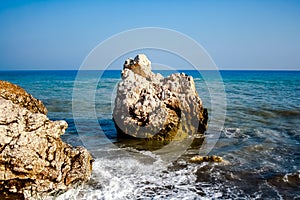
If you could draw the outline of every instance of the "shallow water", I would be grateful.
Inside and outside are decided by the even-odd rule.
[[[195,145],[180,154],[180,144],[176,144],[164,151],[149,151],[143,148],[135,149],[119,141],[116,136],[116,131],[111,116],[115,89],[120,77],[120,71],[106,71],[100,79],[97,73],[86,72],[75,89],[82,91],[95,90],[95,99],[87,95],[79,99],[80,102],[74,103],[73,88],[77,71],[14,71],[12,72],[0,72],[0,79],[10,81],[21,86],[34,96],[42,100],[49,110],[48,117],[53,120],[62,119],[67,120],[69,127],[61,139],[73,145],[84,145],[90,150],[95,158],[91,180],[87,183],[58,196],[57,199],[237,199],[295,199],[300,198],[300,105],[300,72],[278,71],[221,71],[226,94],[226,112],[225,125],[221,129],[220,137],[213,149],[209,154],[222,156],[229,164],[211,163],[194,164],[189,162],[190,157],[199,154],[199,146]],[[194,77],[196,87],[205,107],[211,112],[211,100],[208,85],[218,84],[218,80],[207,72],[203,72],[210,83],[206,83],[197,71],[186,71],[185,73]],[[214,134],[215,129],[210,129],[207,134]],[[172,73],[164,70],[163,75]]]

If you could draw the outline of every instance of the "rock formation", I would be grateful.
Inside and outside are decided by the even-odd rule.
[[[25,90],[18,86],[9,82],[5,81],[0,81],[0,97],[4,98],[5,99],[10,100],[15,104],[17,104],[25,108],[34,113],[41,113],[46,115],[47,114],[47,110],[46,108],[40,100],[36,99],[31,95],[26,92]]]
[[[184,138],[192,134],[202,133],[206,130],[208,117],[207,110],[203,108],[201,100],[196,91],[193,77],[187,75],[183,73],[173,74],[165,78],[159,73],[156,74],[151,71],[151,63],[145,55],[141,54],[132,59],[130,58],[125,61],[122,73],[122,79],[118,86],[117,95],[115,101],[115,106],[113,112],[113,118],[119,135],[124,136],[130,136],[136,138],[149,138],[154,140],[169,141]]]
[[[35,199],[52,193],[64,191],[75,183],[87,180],[91,174],[92,158],[88,151],[82,147],[73,147],[65,143],[60,139],[60,135],[64,134],[68,124],[64,121],[50,121],[45,114],[47,111],[42,102],[36,99],[17,86],[7,82],[0,81],[0,156],[0,200],[7,196],[19,199]]]

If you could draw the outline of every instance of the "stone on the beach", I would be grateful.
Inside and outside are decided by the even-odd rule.
[[[208,117],[207,110],[202,106],[202,102],[196,91],[193,77],[187,75],[183,73],[173,74],[165,78],[159,73],[156,74],[151,71],[151,63],[145,55],[141,54],[132,59],[130,58],[125,61],[122,73],[122,79],[118,86],[117,95],[115,101],[115,106],[113,112],[113,118],[119,135],[124,136],[131,136],[135,138],[148,138],[156,140],[167,141],[182,139],[192,134],[202,133],[206,130]]]
[[[11,196],[18,198],[33,199],[40,198],[46,194],[64,191],[76,183],[88,180],[91,173],[92,162],[92,158],[88,151],[82,147],[75,148],[70,145],[63,142],[60,137],[65,131],[68,125],[65,121],[51,121],[43,114],[46,110],[39,101],[30,103],[29,99],[34,98],[18,87],[12,84],[1,82],[5,87],[0,87],[1,94],[0,101],[0,197]],[[10,98],[3,98],[2,93],[9,94]],[[17,88],[17,92],[13,94],[14,88]]]

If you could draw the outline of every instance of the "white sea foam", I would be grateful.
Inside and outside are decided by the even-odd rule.
[[[84,199],[88,200],[95,199],[119,200],[128,199],[204,199],[197,193],[199,192],[196,187],[196,177],[195,172],[199,166],[195,165],[190,165],[178,170],[170,170],[166,164],[156,155],[148,151],[143,151],[141,157],[129,157],[125,156],[122,158],[97,158],[93,165],[93,173],[91,179],[87,184],[76,189],[70,190],[56,198],[59,200],[70,199],[76,200],[79,199]],[[155,160],[153,162],[145,164],[145,156]],[[210,197],[216,197],[222,194],[212,193]],[[183,164],[187,164],[184,161]]]
[[[241,130],[238,128],[224,128],[223,132],[225,136],[225,137],[230,138],[236,137],[237,135],[241,133]]]

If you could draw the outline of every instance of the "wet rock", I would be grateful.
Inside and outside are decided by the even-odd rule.
[[[300,170],[298,170],[291,173],[284,174],[278,173],[276,173],[273,175],[272,176],[268,175],[267,180],[268,184],[273,188],[277,188],[275,189],[280,193],[284,200],[285,199],[297,199],[296,196],[300,197],[300,184],[299,186],[300,180]],[[293,192],[291,194],[291,191],[295,191]]]
[[[0,102],[0,197],[15,197],[29,199],[37,199],[54,192],[64,191],[76,183],[88,180],[91,173],[92,158],[88,151],[82,147],[74,147],[63,142],[60,137],[65,131],[68,125],[65,121],[51,121],[43,114],[46,110],[38,100],[30,105],[28,98],[32,99],[33,97],[22,92],[23,90],[14,86],[17,90],[16,98],[12,98],[13,94],[13,90],[8,90],[7,87],[0,88],[1,93]],[[10,98],[2,98],[3,93]],[[20,99],[20,104],[16,104],[16,99]],[[26,95],[20,98],[21,93]],[[10,83],[3,83],[7,86]]]
[[[113,114],[115,125],[120,136],[128,136],[136,138],[144,138],[165,141],[181,139],[193,134],[204,133],[207,127],[207,121],[208,117],[207,110],[203,108],[201,100],[196,91],[193,77],[187,75],[183,73],[173,74],[165,78],[159,73],[156,74],[151,71],[151,63],[145,55],[141,54],[132,59],[130,58],[125,61],[122,73],[122,79],[118,86],[117,94]]]
[[[225,161],[221,158],[223,157],[212,155],[210,156],[195,156],[190,159],[190,162],[196,163],[209,162],[223,162]]]
[[[0,80],[0,97],[4,98],[5,99],[10,100],[14,103],[26,108],[30,111],[34,113],[41,113],[46,115],[48,111],[42,102],[26,92],[25,90],[18,86],[9,82]]]

